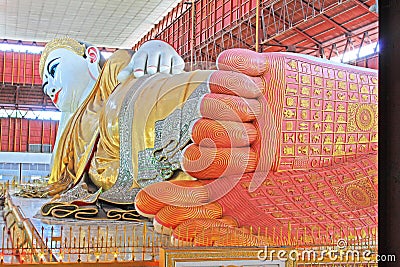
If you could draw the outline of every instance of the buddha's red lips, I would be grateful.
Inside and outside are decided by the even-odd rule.
[[[62,90],[61,88],[55,95],[54,98],[53,102],[56,104],[57,104],[59,95]]]

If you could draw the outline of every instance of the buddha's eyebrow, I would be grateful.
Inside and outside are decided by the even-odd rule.
[[[49,74],[50,72],[49,68],[52,62],[60,58],[61,57],[59,57],[52,59],[47,65],[47,70]]]

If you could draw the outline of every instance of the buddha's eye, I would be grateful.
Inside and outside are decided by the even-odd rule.
[[[60,63],[55,63],[57,64],[52,65],[50,69],[49,73],[54,79],[55,73],[55,72],[59,64]]]

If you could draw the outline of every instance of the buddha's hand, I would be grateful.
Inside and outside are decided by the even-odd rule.
[[[183,60],[171,45],[163,41],[157,40],[151,40],[144,43],[133,56],[128,66],[123,69],[118,75],[118,80],[121,82],[125,80],[132,74],[137,78],[138,78],[146,74],[154,74],[158,72],[165,73],[173,74],[177,74],[182,72],[184,68],[184,62]]]

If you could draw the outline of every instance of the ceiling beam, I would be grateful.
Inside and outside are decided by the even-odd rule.
[[[299,34],[306,38],[308,40],[314,43],[319,46],[322,44],[322,43],[313,38],[306,33],[302,31],[296,27],[292,29],[294,30],[294,31]]]
[[[355,36],[361,35],[362,34],[367,31],[378,30],[378,22],[377,22],[364,26],[352,31],[352,35]],[[343,36],[341,35],[323,43],[324,48],[325,47],[328,47],[335,43],[337,43],[344,40]]]
[[[327,22],[334,26],[335,28],[339,29],[345,33],[347,34],[351,34],[351,32],[347,29],[341,25],[336,22],[331,18],[325,14],[321,12],[322,11],[318,9],[309,5],[309,2],[304,1],[306,0],[300,0],[305,4],[306,4],[312,8],[314,12],[319,13],[322,18]]]
[[[359,0],[352,0],[352,2],[353,2],[358,6],[362,8],[366,11],[370,13],[376,17],[378,17],[378,14],[374,12],[371,12],[369,9],[370,7],[364,3]]]
[[[346,24],[351,23],[357,20],[361,20],[366,16],[371,15],[367,13],[363,13],[365,14],[362,14],[359,16],[346,21],[343,23]]]
[[[324,20],[332,25],[336,28],[339,29],[345,33],[349,35],[351,34],[351,32],[343,26],[334,21],[334,20],[325,14],[322,14],[321,16]]]
[[[291,28],[297,33],[301,35],[308,40],[319,46],[321,43],[307,34],[296,27]],[[269,12],[269,14],[273,13],[273,16],[277,16],[279,21],[289,26],[291,25],[287,22],[287,21],[283,19],[274,12],[271,12],[271,9],[268,7],[264,8]],[[269,42],[269,40],[264,40],[260,43],[263,44],[265,44]],[[263,31],[266,32],[268,35],[267,31]]]

